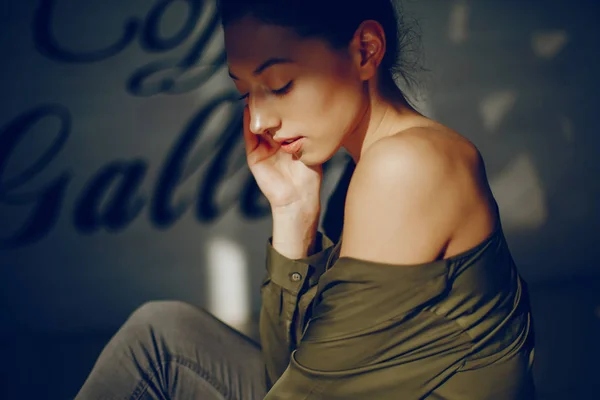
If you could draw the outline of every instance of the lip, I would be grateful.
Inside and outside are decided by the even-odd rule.
[[[282,150],[287,153],[292,154],[298,153],[301,149],[305,138],[303,137],[299,137],[295,139],[295,140],[288,144],[284,144],[283,142],[279,142],[281,143],[281,150]],[[285,139],[282,141],[294,139],[292,138],[290,139]]]
[[[283,138],[275,137],[272,139],[280,144],[282,144],[286,141],[291,140],[296,140],[302,138],[301,136],[296,136],[298,137],[291,137]]]

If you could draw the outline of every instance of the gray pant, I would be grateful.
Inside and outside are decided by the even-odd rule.
[[[167,301],[148,303],[136,310],[105,347],[75,400],[152,400],[159,399],[222,400],[226,399],[247,400],[263,399],[266,394],[265,381],[265,370],[259,346],[249,339],[206,312],[181,302]]]

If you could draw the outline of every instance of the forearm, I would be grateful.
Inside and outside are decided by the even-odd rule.
[[[311,255],[315,252],[315,248],[319,218],[320,214],[320,208],[309,212],[293,210],[273,210],[273,235],[272,242],[273,248],[286,257],[293,260],[304,258]]]

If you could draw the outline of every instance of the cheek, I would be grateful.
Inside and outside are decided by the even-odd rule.
[[[350,79],[343,81],[340,80],[332,82],[326,101],[327,103],[323,108],[324,112],[326,113],[329,131],[340,135],[344,135],[353,128],[353,124],[356,118],[363,106],[365,98],[361,82]]]
[[[350,79],[344,79],[341,77],[325,76],[321,78],[314,78],[309,81],[305,82],[305,85],[299,85],[294,97],[290,100],[290,112],[298,113],[300,118],[312,117],[313,118],[318,117],[320,123],[328,122],[339,124],[342,120],[351,116],[362,102],[363,98],[362,86],[360,82]]]

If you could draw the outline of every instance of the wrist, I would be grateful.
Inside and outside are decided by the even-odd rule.
[[[289,218],[310,220],[319,217],[320,213],[320,200],[313,201],[299,202],[286,205],[285,206],[271,207],[272,214],[274,218],[276,217],[282,219],[289,219]]]
[[[319,212],[306,214],[302,213],[273,213],[273,233],[272,246],[281,254],[290,259],[298,259],[307,257],[315,252],[319,217]]]

